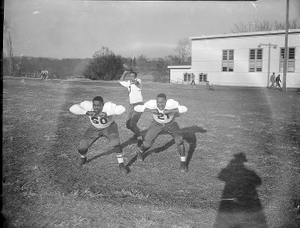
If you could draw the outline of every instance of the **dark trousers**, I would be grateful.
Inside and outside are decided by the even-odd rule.
[[[142,105],[144,103],[142,102],[138,102],[140,103],[130,104],[130,106],[128,112],[126,124],[126,127],[132,131],[136,137],[140,136],[141,135],[140,130],[137,125],[138,122],[141,116],[142,112],[136,112],[134,109],[134,107],[138,105]]]

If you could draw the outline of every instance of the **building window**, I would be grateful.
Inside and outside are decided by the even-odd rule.
[[[262,49],[250,49],[249,62],[249,72],[262,72]]]
[[[200,73],[199,76],[199,82],[206,82],[207,80],[207,74]]]
[[[187,73],[184,73],[184,81],[187,81]]]
[[[295,48],[289,48],[288,51],[288,57],[287,68],[287,72],[295,72]],[[285,48],[281,48],[280,51],[280,67],[279,71],[282,72],[283,72],[284,62],[284,56]]]
[[[191,81],[191,74],[187,73],[184,73],[184,79],[185,83],[187,80],[188,82]]]
[[[232,50],[223,50],[222,59],[222,71],[225,72],[229,71],[233,71],[233,65],[234,55],[234,51]]]

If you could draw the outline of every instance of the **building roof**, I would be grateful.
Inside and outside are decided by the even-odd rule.
[[[285,34],[285,30],[278,30],[274,31],[270,31],[256,32],[242,33],[238,33],[224,34],[218,35],[204,36],[204,35],[201,37],[191,37],[188,39],[193,40],[198,40],[217,39],[227,38],[244,37],[258,36],[277,35],[281,35]],[[289,34],[295,34],[299,33],[300,35],[300,29],[290,29],[289,32]]]
[[[190,69],[191,67],[191,65],[178,65],[174,66],[168,66],[169,69]]]

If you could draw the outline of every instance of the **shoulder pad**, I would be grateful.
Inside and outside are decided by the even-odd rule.
[[[146,102],[145,105],[146,108],[151,109],[157,108],[157,104],[156,100],[150,100]]]
[[[178,108],[179,104],[178,102],[172,99],[168,99],[166,105],[165,109],[166,108],[167,109],[171,109]]]
[[[117,105],[109,101],[105,103],[103,107],[103,112],[109,112],[109,111],[114,109],[116,106]]]

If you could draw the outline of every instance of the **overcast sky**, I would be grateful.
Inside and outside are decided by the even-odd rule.
[[[109,47],[115,54],[128,57],[144,55],[150,58],[163,57],[173,54],[179,40],[188,37],[197,37],[230,33],[234,23],[260,21],[264,20],[285,22],[286,12],[286,0],[261,0],[250,2],[199,1],[155,2],[90,1],[54,0],[6,0],[4,8],[5,20],[9,27],[12,39],[14,55],[20,55],[61,58],[83,58],[90,57],[103,46]],[[290,19],[300,19],[300,0],[290,0]]]

